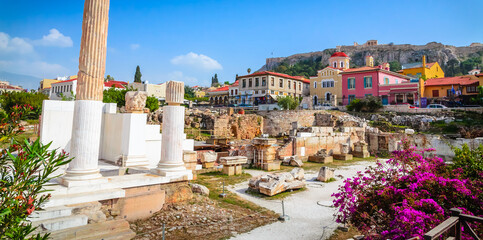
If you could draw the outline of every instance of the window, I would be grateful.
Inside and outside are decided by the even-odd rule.
[[[384,77],[384,84],[389,84],[389,78],[388,77]]]
[[[372,77],[364,77],[364,88],[372,88]]]
[[[299,83],[299,90],[301,90],[301,83]]]
[[[369,97],[373,95],[371,94],[365,94],[365,97]]]
[[[231,93],[231,95],[234,95],[234,92],[232,88]]]
[[[318,82],[314,81],[314,88],[317,88],[317,83]]]
[[[255,94],[258,94],[258,90],[257,91],[256,89]]]
[[[355,99],[355,95],[349,95],[348,98],[349,104]]]
[[[477,87],[475,86],[467,86],[467,90],[466,88],[467,93],[477,93],[478,91],[477,92]]]
[[[283,79],[279,79],[279,87],[282,88],[283,88]]]
[[[348,81],[348,89],[355,89],[355,78],[349,78],[347,79]]]
[[[287,86],[288,84],[288,89],[291,89],[291,81],[289,79]]]
[[[342,60],[340,63],[340,68],[343,68],[344,66],[344,62]]]
[[[274,86],[274,77],[272,77],[271,80],[271,86]]]
[[[335,82],[333,81],[331,81],[331,87],[334,87],[335,86]]]
[[[439,90],[432,90],[432,93],[433,97],[439,97]]]
[[[395,79],[395,84],[398,84],[398,79]]]
[[[255,87],[258,87],[259,85],[259,78],[255,78]]]
[[[266,86],[266,77],[262,77],[262,86]]]
[[[274,94],[275,93],[274,90],[271,90],[271,94]]]
[[[296,90],[296,82],[294,80],[293,85],[294,90]]]
[[[327,82],[323,81],[325,82],[321,82],[323,83],[321,84],[323,88],[326,88],[327,86]]]
[[[239,90],[235,89],[235,95],[238,95],[238,91]]]
[[[246,88],[246,79],[243,79],[242,82],[242,87],[245,88]]]
[[[333,67],[336,68],[337,68],[337,62],[335,62],[337,61],[333,62]]]
[[[248,87],[251,88],[252,86],[252,79],[250,78],[248,83]]]

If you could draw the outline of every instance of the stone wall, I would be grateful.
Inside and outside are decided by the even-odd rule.
[[[297,121],[299,127],[309,127],[315,125],[315,118],[314,114],[322,111],[312,110],[294,110],[292,111],[281,111],[259,112],[258,114],[263,117],[264,121],[263,128],[263,133],[271,136],[275,136],[288,135],[292,128],[291,123]]]

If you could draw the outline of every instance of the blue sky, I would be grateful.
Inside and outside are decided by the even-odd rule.
[[[189,85],[208,85],[214,73],[218,73],[219,81],[234,81],[236,74],[245,74],[248,67],[255,71],[264,64],[267,57],[280,57],[305,52],[318,51],[338,45],[351,45],[355,41],[362,43],[370,39],[377,39],[380,43],[413,44],[424,44],[434,41],[457,46],[469,45],[473,42],[483,42],[483,26],[480,13],[483,9],[483,0],[467,1],[369,1],[286,1],[208,1],[151,1],[111,0],[110,11],[106,73],[112,75],[116,80],[133,81],[136,65],[140,65],[144,80],[154,84],[172,80],[180,80]],[[0,0],[0,70],[44,78],[77,74],[82,21],[83,1],[22,1]]]

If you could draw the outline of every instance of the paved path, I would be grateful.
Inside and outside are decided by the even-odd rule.
[[[333,232],[338,225],[335,221],[333,215],[336,208],[326,207],[332,205],[332,199],[331,194],[336,192],[343,179],[336,177],[337,181],[329,183],[324,183],[316,181],[317,172],[306,172],[305,177],[307,184],[307,190],[302,192],[293,194],[284,199],[286,215],[290,216],[290,220],[283,222],[277,222],[257,228],[247,233],[234,236],[232,239],[239,240],[251,240],[260,239],[267,240],[271,239],[284,240],[295,239],[320,240],[328,238]],[[244,182],[236,185],[230,186],[229,190],[252,202],[281,214],[282,213],[281,200],[268,200],[259,198],[245,193],[248,186],[248,182]],[[347,178],[352,176],[358,171],[362,171],[366,167],[375,162],[359,162],[350,166],[340,167],[335,171],[335,175],[341,175]],[[255,170],[244,170],[248,173],[255,177],[266,172]],[[318,203],[326,206],[321,206],[316,203]]]

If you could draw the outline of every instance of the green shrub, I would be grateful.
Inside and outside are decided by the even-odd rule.
[[[30,105],[32,108],[32,110],[22,116],[23,119],[37,119],[41,113],[42,109],[42,104],[43,100],[49,99],[47,98],[49,97],[39,92],[3,92],[0,96],[1,107],[10,115],[12,111],[15,106],[26,105]]]
[[[147,108],[152,112],[156,111],[159,107],[159,102],[157,98],[153,96],[148,96],[146,102],[146,108]]]
[[[298,107],[299,103],[298,98],[295,98],[291,96],[283,96],[285,97],[279,96],[277,99],[277,103],[279,107],[285,110],[294,110]]]
[[[365,112],[374,112],[378,110],[383,107],[381,100],[379,98],[371,96],[369,96],[363,99],[355,99],[351,101],[351,103],[346,106],[348,111]]]
[[[453,159],[453,163],[452,168],[454,169],[459,168],[463,169],[463,175],[468,178],[472,179],[476,179],[480,177],[480,175],[483,171],[483,144],[480,144],[478,148],[471,150],[465,142],[461,149],[454,147],[453,149],[455,156]]]

